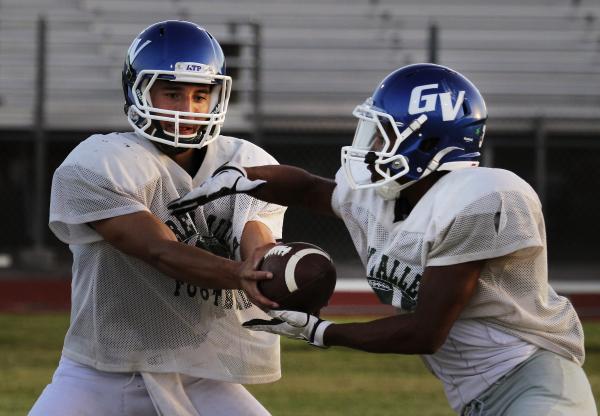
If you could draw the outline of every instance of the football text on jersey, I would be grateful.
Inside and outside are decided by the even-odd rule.
[[[206,219],[210,235],[201,236],[195,225],[192,212],[175,216],[176,221],[168,220],[164,223],[174,232],[179,242],[190,243],[196,237],[195,246],[222,257],[233,259],[240,244],[236,236],[232,238],[233,224],[231,220],[217,217],[211,214]],[[204,301],[208,301],[212,296],[212,302],[214,306],[230,309],[235,308],[239,310],[251,308],[252,304],[247,297],[244,291],[240,290],[207,289],[179,280],[175,280],[174,296],[186,295],[192,298],[198,296]]]

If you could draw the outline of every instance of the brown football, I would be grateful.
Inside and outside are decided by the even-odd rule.
[[[312,244],[301,242],[294,242],[290,243],[279,243],[269,250],[262,259],[259,269],[265,271],[273,272],[273,278],[269,280],[263,280],[258,283],[259,290],[267,297],[280,305],[279,309],[302,311],[317,315],[328,302],[334,290],[336,282],[336,270],[330,256],[322,249]]]

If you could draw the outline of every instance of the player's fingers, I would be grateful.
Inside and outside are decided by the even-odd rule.
[[[251,280],[257,282],[263,280],[269,280],[273,278],[273,274],[272,272],[257,270],[252,270],[248,272],[243,276],[244,279]]]
[[[265,321],[265,324],[253,323],[245,323],[241,325],[249,330],[266,332],[279,335],[282,335],[279,329],[279,325],[281,325],[281,322],[275,322]]]
[[[250,291],[249,295],[254,299],[256,304],[263,306],[269,309],[273,309],[279,307],[277,303],[268,298],[261,293],[256,285],[254,285],[248,289],[247,292]]]
[[[194,208],[198,206],[197,201],[198,200],[190,200],[186,199],[187,197],[188,196],[184,196],[174,200],[167,204],[167,208],[173,211],[178,210],[188,209]]]
[[[243,284],[243,288],[251,301],[262,309],[266,312],[271,309],[279,307],[277,303],[266,297],[260,292],[256,283],[257,282],[247,282]]]
[[[265,327],[281,324],[282,322],[281,320],[277,320],[273,319],[269,320],[261,319],[251,319],[251,320],[244,322],[243,322],[242,326],[247,327],[254,330],[264,330]]]
[[[269,315],[269,316],[275,319],[282,319],[282,313],[286,311],[282,310],[271,310],[266,313]]]
[[[167,208],[171,210],[175,209],[181,206],[181,199],[182,199],[181,197],[174,200],[173,200],[167,204]]]
[[[195,209],[198,205],[194,203],[185,203],[187,204],[182,204],[178,206],[173,208],[168,208],[170,209],[172,214],[177,215],[184,214]]]
[[[211,193],[210,185],[205,182],[193,189],[184,196],[182,197],[182,201],[187,201],[194,200],[198,198],[200,198],[210,193]]]
[[[252,302],[266,312],[271,309],[279,307],[277,303],[267,298],[259,292],[257,291],[250,293],[247,291],[246,293]]]
[[[269,311],[267,314],[273,318],[282,320],[295,327],[305,327],[309,323],[310,315],[307,313],[294,311],[284,310],[278,311]]]

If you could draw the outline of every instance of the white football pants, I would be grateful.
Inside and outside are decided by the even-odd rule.
[[[53,376],[51,384],[47,385],[31,410],[29,416],[143,416],[153,415],[176,416],[168,410],[178,406],[165,408],[161,403],[161,398],[154,394],[152,398],[143,376],[138,373],[113,373],[100,371],[78,363],[63,356]],[[193,378],[188,376],[179,375],[185,396],[181,409],[187,409],[190,405],[191,411],[182,410],[184,415],[195,414],[202,416],[269,416],[270,414],[242,385],[213,380]],[[154,392],[157,386],[153,386]]]
[[[597,416],[596,404],[587,376],[579,365],[550,351],[539,349],[537,352],[495,383],[479,397],[466,406],[461,416]]]

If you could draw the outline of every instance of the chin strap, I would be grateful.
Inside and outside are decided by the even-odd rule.
[[[463,150],[458,147],[447,147],[438,152],[434,157],[429,163],[427,167],[419,179],[421,179],[438,169],[440,165],[441,159],[449,153],[455,150]]]
[[[440,165],[441,159],[449,153],[455,150],[462,150],[457,147],[448,147],[438,152],[430,162],[427,167],[419,178],[409,182],[401,184],[396,181],[392,181],[375,189],[379,196],[386,200],[390,200],[397,199],[399,196],[401,191],[407,188],[416,182],[422,179],[438,169]]]
[[[376,188],[376,192],[382,199],[387,200],[393,200],[397,198],[400,194],[401,190],[405,188],[408,185],[414,183],[414,181],[412,181],[407,184],[402,185],[397,182],[393,181],[383,185]]]
[[[419,179],[402,184],[401,184],[396,181],[391,181],[384,185],[377,187],[376,190],[379,196],[386,200],[392,200],[398,198],[402,190],[408,187]],[[393,151],[396,151],[398,145],[412,134],[418,131],[428,119],[427,115],[422,114],[415,119],[401,132],[396,141],[396,146]],[[388,169],[388,176],[390,173]]]

